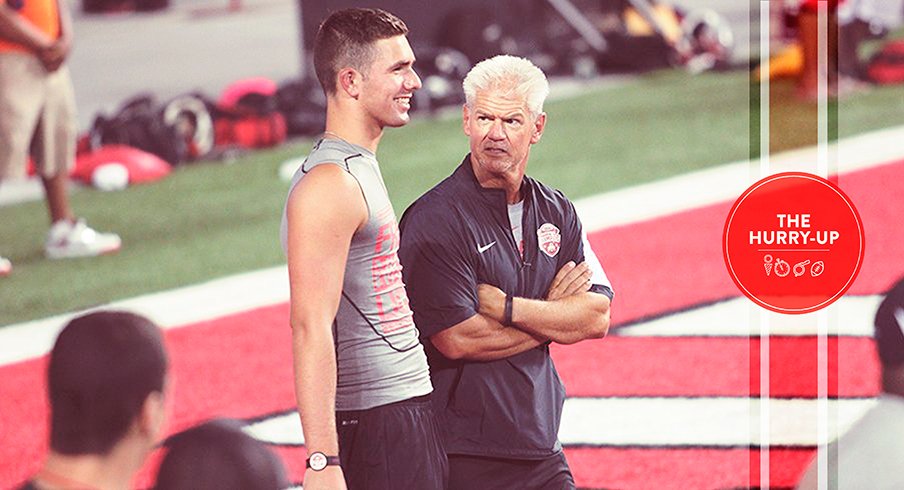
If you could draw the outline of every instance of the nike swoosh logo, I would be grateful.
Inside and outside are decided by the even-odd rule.
[[[496,240],[484,246],[479,246],[478,244],[477,249],[478,253],[482,253],[481,254],[496,244]]]

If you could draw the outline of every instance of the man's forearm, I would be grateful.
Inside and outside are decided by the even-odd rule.
[[[474,344],[465,359],[480,361],[491,361],[510,357],[534,348],[544,343],[546,339],[537,336],[529,332],[501,324],[495,320],[478,313],[479,320],[486,323],[482,337],[468,340]]]
[[[604,337],[609,329],[609,298],[603,295],[591,292],[586,292],[569,296],[552,301],[536,300],[517,297],[512,299],[512,323],[520,329],[535,335],[546,337],[555,342],[563,344],[569,344],[587,339]]]
[[[431,337],[431,341],[438,350],[450,359],[463,359],[477,361],[490,361],[507,358],[536,347],[548,340],[519,329],[504,325],[486,315],[478,313],[470,318],[450,328]]]
[[[306,446],[309,452],[320,451],[328,455],[338,455],[338,439],[335,423],[335,399],[337,370],[333,340],[329,329],[307,329],[302,326],[293,326],[293,348],[296,395]]]

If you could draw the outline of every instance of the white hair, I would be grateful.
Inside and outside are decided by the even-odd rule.
[[[498,55],[476,64],[465,77],[462,85],[465,94],[467,107],[472,108],[478,93],[493,90],[500,90],[510,94],[516,94],[524,97],[528,109],[535,118],[543,112],[543,104],[550,91],[548,82],[543,72],[529,60],[509,55]]]

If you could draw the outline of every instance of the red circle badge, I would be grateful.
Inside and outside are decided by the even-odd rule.
[[[787,172],[770,176],[755,183],[738,198],[727,217],[723,233],[723,255],[729,273],[735,283],[748,298],[763,307],[779,313],[798,314],[813,312],[831,304],[847,291],[860,270],[864,254],[864,232],[860,217],[852,201],[833,183],[816,175],[798,172]]]

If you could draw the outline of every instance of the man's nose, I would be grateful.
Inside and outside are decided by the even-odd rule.
[[[504,129],[502,119],[495,119],[492,124],[489,131],[488,136],[490,139],[497,140],[505,140],[506,136]]]
[[[422,83],[420,78],[412,68],[408,77],[406,77],[405,86],[406,90],[412,91],[420,89],[422,87]]]

